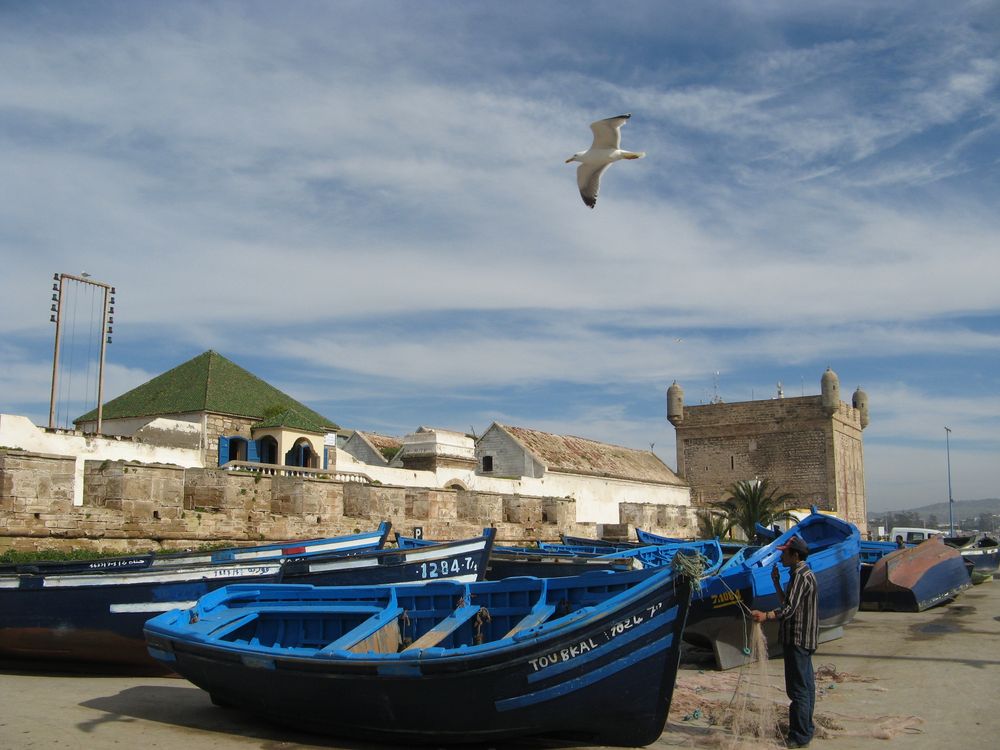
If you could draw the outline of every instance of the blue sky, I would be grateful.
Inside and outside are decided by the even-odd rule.
[[[106,394],[110,398],[211,347],[345,426],[401,435],[422,424],[481,433],[493,420],[654,450],[674,467],[674,432],[665,419],[665,388],[676,378],[692,403],[772,397],[780,380],[787,395],[815,394],[828,364],[839,374],[844,397],[861,384],[869,395],[873,421],[864,434],[869,507],[880,511],[947,499],[945,425],[950,426],[953,493],[956,500],[998,496],[1000,323],[1000,6],[996,2],[444,3],[337,2],[255,3],[0,3],[0,246],[4,268],[0,312],[0,410],[47,422],[53,334],[48,307],[53,272],[88,273],[117,287],[114,342],[107,353]],[[631,111],[622,145],[649,155],[608,170],[595,211],[582,205],[567,157],[590,144],[590,121]],[[60,395],[68,419],[92,406],[95,374],[85,375],[92,308],[82,292],[75,308],[75,373]]]

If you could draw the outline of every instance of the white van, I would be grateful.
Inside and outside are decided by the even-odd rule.
[[[904,542],[911,543],[918,543],[927,539],[933,536],[939,536],[943,533],[936,529],[912,527],[894,527],[890,532],[889,537],[889,541],[896,541],[897,537],[901,536]]]

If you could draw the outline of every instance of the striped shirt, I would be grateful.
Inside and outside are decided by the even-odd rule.
[[[818,639],[818,593],[815,575],[805,562],[800,561],[792,571],[789,586],[785,593],[784,605],[775,610],[776,617],[780,622],[780,637],[782,643],[796,645],[811,651],[816,650]]]

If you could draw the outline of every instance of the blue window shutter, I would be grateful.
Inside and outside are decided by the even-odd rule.
[[[256,440],[250,439],[247,443],[247,460],[251,462],[259,462],[258,444]]]
[[[229,461],[229,446],[230,438],[220,436],[219,440],[218,451],[219,458],[218,465],[222,466]]]
[[[324,444],[323,451],[323,468],[324,470],[328,469],[328,465],[329,453],[325,445]]]

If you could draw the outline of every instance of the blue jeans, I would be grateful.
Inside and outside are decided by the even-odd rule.
[[[786,694],[791,702],[789,708],[789,728],[788,739],[799,744],[806,744],[811,741],[815,729],[813,721],[815,702],[815,681],[812,660],[812,651],[787,643],[783,647]]]

